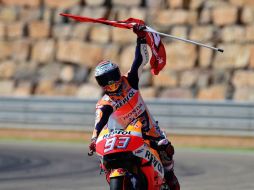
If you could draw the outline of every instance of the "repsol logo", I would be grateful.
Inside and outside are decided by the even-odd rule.
[[[109,133],[110,134],[106,134],[102,137],[104,138],[102,139],[107,138],[115,134],[122,135],[130,135],[131,133],[131,131],[117,130],[115,130]]]
[[[128,95],[124,97],[122,101],[121,99],[118,103],[117,101],[115,108],[117,109],[120,108],[120,107],[128,102],[135,94],[136,93],[132,90],[127,94]]]
[[[160,172],[161,173],[163,173],[163,167],[162,165],[152,153],[148,150],[147,150],[145,154],[145,158],[146,158],[151,161],[152,164],[155,169],[156,170]]]
[[[133,116],[136,117],[137,117],[142,113],[138,112],[141,110],[143,104],[141,102],[139,105],[134,108],[136,109],[134,109],[122,118],[125,120],[128,119],[131,121],[133,120]]]

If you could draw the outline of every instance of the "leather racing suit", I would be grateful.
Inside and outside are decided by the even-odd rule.
[[[161,137],[165,138],[162,133],[156,122],[151,115],[139,91],[139,86],[138,86],[141,73],[145,64],[147,63],[149,59],[148,52],[146,46],[146,39],[138,38],[136,47],[135,58],[130,70],[126,75],[121,77],[121,87],[120,92],[110,93],[105,94],[98,102],[96,105],[96,113],[95,128],[98,134],[94,134],[94,136],[98,136],[99,133],[102,129],[107,123],[110,116],[114,119],[124,128],[128,126],[132,122],[138,119],[142,122],[144,131],[148,132],[149,136],[157,137]]]

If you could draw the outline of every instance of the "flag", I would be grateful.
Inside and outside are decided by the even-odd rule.
[[[156,75],[160,74],[158,73],[163,69],[166,64],[166,55],[165,48],[163,44],[159,35],[155,33],[149,32],[147,32],[146,37],[147,43],[151,49],[152,55],[152,56],[150,60],[151,70],[152,74]]]
[[[162,70],[166,63],[166,54],[164,46],[159,35],[152,31],[156,31],[149,27],[146,27],[149,29],[144,31],[146,31],[146,38],[148,46],[151,48],[152,56],[150,60],[151,70],[152,74],[157,75],[158,75],[161,70]],[[83,17],[75,15],[61,13],[60,15],[63,16],[71,18],[80,22],[84,22],[99,23],[108,25],[120,28],[128,29],[132,29],[135,24],[140,24],[145,25],[145,22],[142,20],[134,18],[128,18],[127,20],[117,21],[108,20],[104,18],[100,18],[96,19],[95,18]]]
[[[94,19],[96,18],[83,17],[75,15],[68,14],[62,13],[59,15],[63,16],[68,17],[80,22],[84,22],[99,23],[108,25],[120,28],[131,29],[132,29],[135,24],[144,24],[144,21],[138,19],[132,18],[130,18],[126,20],[118,21],[114,21],[108,20],[104,18],[100,18]]]

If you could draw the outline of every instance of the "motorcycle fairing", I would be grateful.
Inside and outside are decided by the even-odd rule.
[[[117,129],[109,130],[109,128],[108,127],[104,127],[102,131],[100,133],[98,138],[96,142],[96,151],[99,156],[103,156],[107,154],[115,153],[120,152],[132,151],[136,149],[144,144],[144,139],[143,141],[141,129],[142,125],[139,121],[134,125],[129,125],[125,130],[121,129]]]
[[[100,134],[96,142],[96,151],[98,155],[102,156],[113,153],[121,152],[132,151],[143,145],[144,141],[142,137],[141,133],[135,131],[119,130],[114,130],[111,132],[108,131],[110,130],[104,129]]]
[[[159,190],[163,181],[164,174],[164,170],[158,154],[156,150],[150,148],[149,143],[144,140],[142,134],[142,124],[139,120],[137,122],[129,126],[125,129],[109,129],[107,126],[101,131],[96,143],[96,151],[99,156],[105,161],[105,165],[110,166],[107,168],[112,168],[113,173],[110,178],[119,177],[124,173],[120,172],[116,169],[120,169],[124,167],[128,168],[130,166],[127,164],[134,164],[135,166],[135,161],[141,160],[143,161],[137,165],[141,165],[141,169],[143,173],[146,177],[148,185],[147,188],[149,190]],[[117,158],[121,161],[119,162],[110,162],[111,155]],[[137,160],[131,160],[131,158],[137,158]],[[122,163],[126,163],[128,166],[123,165]],[[128,171],[124,174],[128,176]]]
[[[162,178],[164,178],[164,169],[162,164],[159,158],[159,156],[153,149],[149,149],[148,145],[146,144],[144,144],[144,145],[140,147],[134,151],[133,150],[133,154],[146,160],[150,162],[154,169],[160,176]]]

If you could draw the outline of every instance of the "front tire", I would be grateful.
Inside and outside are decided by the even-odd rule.
[[[141,176],[144,177],[142,182],[141,181],[137,181],[137,184],[134,185],[130,180],[129,178],[126,178],[126,176],[117,176],[119,177],[110,178],[110,190],[147,190],[148,186],[147,188],[147,183],[145,179],[145,176]]]
[[[117,176],[119,177],[110,178],[110,190],[124,190],[124,176]]]

